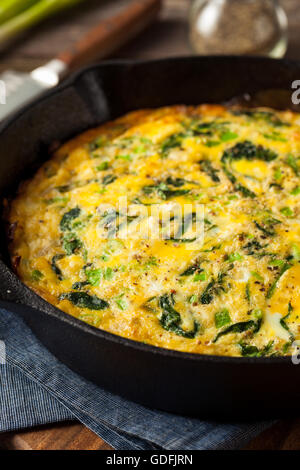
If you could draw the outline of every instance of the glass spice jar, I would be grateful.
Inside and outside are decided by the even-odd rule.
[[[194,0],[190,14],[190,41],[195,54],[230,54],[267,55],[271,57],[280,58],[285,54],[287,47],[287,17],[277,0]]]

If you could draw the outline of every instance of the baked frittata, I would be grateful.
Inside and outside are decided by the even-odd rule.
[[[269,109],[226,108],[221,106],[203,105],[198,107],[177,106],[135,112],[87,132],[61,147],[50,160],[45,163],[31,180],[22,184],[18,195],[8,208],[11,240],[10,251],[13,266],[21,280],[42,297],[65,312],[91,325],[131,339],[161,347],[194,353],[256,357],[291,354],[300,334],[300,163],[300,116],[289,111],[279,112]],[[204,232],[202,245],[188,236],[189,228],[184,222],[178,236],[178,218],[173,217],[170,236],[151,239],[135,237],[138,225],[149,223],[150,211],[155,206],[163,213],[176,206],[204,207],[203,225]],[[126,196],[131,210],[122,212],[117,210],[117,202]],[[121,236],[125,224],[128,228],[128,237]],[[136,212],[141,206],[144,210],[142,220]],[[159,228],[164,229],[163,214]],[[194,223],[192,210],[189,225]]]

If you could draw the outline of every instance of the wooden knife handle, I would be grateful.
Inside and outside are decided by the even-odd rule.
[[[162,0],[134,0],[118,14],[104,21],[99,24],[83,38],[69,50],[63,52],[57,58],[65,63],[70,71],[98,59],[102,59],[108,56],[124,44],[142,31],[148,24],[156,18],[161,6]]]

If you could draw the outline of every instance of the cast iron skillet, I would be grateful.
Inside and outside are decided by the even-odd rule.
[[[0,273],[0,307],[6,306],[21,315],[44,345],[59,359],[72,369],[86,378],[115,393],[147,406],[181,414],[222,419],[276,416],[298,411],[300,395],[300,367],[293,365],[290,358],[234,358],[189,354],[162,349],[125,339],[87,325],[55,308],[35,294],[16,278],[9,266],[6,238],[2,227]],[[84,70],[53,91],[47,93],[33,104],[28,106],[0,127],[0,195],[12,194],[20,180],[30,175],[37,166],[48,157],[48,148],[56,141],[64,141],[87,129],[135,109],[176,104],[218,103],[231,100],[246,93],[252,95],[250,103],[278,107],[291,107],[291,83],[300,77],[300,63],[260,58],[217,57],[177,58],[147,62],[107,62]]]

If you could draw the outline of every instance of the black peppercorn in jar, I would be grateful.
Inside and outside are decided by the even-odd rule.
[[[193,50],[199,54],[233,54],[266,55],[273,57],[281,57],[285,54],[287,46],[287,18],[284,11],[279,5],[277,0],[195,0],[192,5],[190,17],[190,39]]]

